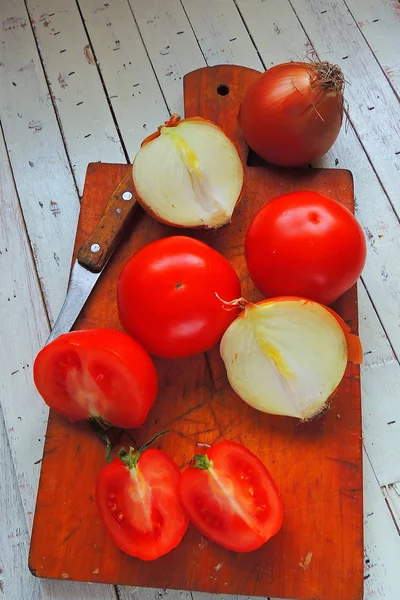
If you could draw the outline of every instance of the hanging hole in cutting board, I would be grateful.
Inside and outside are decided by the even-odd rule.
[[[225,96],[229,94],[229,90],[230,91],[228,86],[224,84],[220,84],[217,88],[217,93],[222,96]]]

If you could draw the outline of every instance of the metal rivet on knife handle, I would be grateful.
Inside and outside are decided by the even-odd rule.
[[[133,192],[133,186],[131,169],[129,169],[112,194],[98,223],[94,231],[78,251],[77,256],[78,262],[92,272],[97,273],[103,269],[118,242],[122,236],[124,229],[135,209],[137,202]]]

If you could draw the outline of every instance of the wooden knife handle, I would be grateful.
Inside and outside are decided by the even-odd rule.
[[[137,201],[134,195],[131,169],[129,169],[112,194],[98,223],[94,231],[78,250],[77,257],[78,262],[92,272],[97,273],[101,271],[107,262],[122,236],[126,225],[130,219],[137,205]]]

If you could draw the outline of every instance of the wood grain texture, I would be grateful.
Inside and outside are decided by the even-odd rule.
[[[233,2],[215,2],[204,11],[204,4],[195,0],[182,0],[182,4],[208,66],[213,66],[219,64],[236,64],[263,71],[263,66],[250,37],[244,26],[239,14]]]
[[[365,493],[364,498],[364,521],[366,545],[365,550],[365,600],[378,598],[384,600],[393,600],[398,597],[400,586],[400,536],[393,526],[393,522],[383,496],[376,493],[379,486],[369,460],[366,456],[363,463],[364,467]],[[384,541],[380,546],[379,551],[376,542],[380,540]]]
[[[140,0],[128,0],[135,18],[168,107],[171,113],[183,114],[182,82],[184,74],[201,67],[205,64],[201,50],[196,42],[192,29],[181,4],[180,0],[148,0],[144,2]]]
[[[80,16],[77,3],[63,0],[28,0],[27,5],[55,108],[60,121],[67,150],[80,194],[82,193],[86,168],[88,163],[98,160],[102,162],[125,162],[125,157],[117,129],[113,120],[98,72],[96,62]]]
[[[136,211],[137,205],[137,201],[134,195],[134,187],[129,168],[126,174],[117,185],[106,205],[103,213],[96,227],[93,232],[82,245],[77,252],[77,258],[80,264],[84,266],[91,271],[97,273],[103,269],[131,222],[132,216]]]
[[[360,336],[363,344],[364,358],[361,368],[361,377],[363,408],[362,414],[363,420],[363,442],[374,469],[375,474],[381,486],[400,480],[400,463],[399,459],[400,439],[400,404],[398,400],[398,391],[400,387],[400,366],[383,330],[376,314],[363,286],[360,286],[359,302],[360,318]]]
[[[364,38],[370,47],[398,97],[400,97],[400,54],[398,51],[400,35],[400,3],[396,0],[364,0],[361,2],[357,0],[346,0],[346,4],[359,27]]]
[[[64,300],[71,252],[79,211],[79,200],[61,135],[31,28],[29,19],[23,0],[1,0],[0,5],[0,20],[2,24],[0,31],[0,102],[1,120],[10,159],[23,213],[27,215],[26,220],[28,233],[50,319],[54,320]]]
[[[29,598],[33,600],[41,600],[42,596],[40,590],[41,582],[33,578],[26,567],[29,548],[29,534],[24,516],[19,489],[15,478],[11,452],[8,442],[5,424],[0,412],[0,462],[2,470],[0,481],[0,597],[12,600],[19,598]]]
[[[359,368],[350,364],[332,409],[317,421],[299,426],[296,420],[269,416],[257,412],[238,399],[227,383],[218,349],[214,348],[210,353],[180,361],[156,361],[161,384],[159,398],[144,426],[134,434],[139,444],[165,426],[171,433],[158,443],[184,467],[195,451],[197,442],[212,443],[220,439],[236,439],[249,447],[266,462],[281,489],[285,505],[285,523],[281,532],[260,550],[248,555],[230,553],[208,542],[192,526],[178,549],[154,563],[143,563],[121,553],[107,537],[101,526],[93,500],[94,477],[104,463],[104,449],[85,424],[71,425],[54,413],[50,414],[31,549],[30,564],[39,576],[58,578],[64,571],[73,579],[216,592],[340,600],[361,598],[363,578],[361,431]],[[238,207],[230,226],[218,232],[196,232],[195,237],[206,241],[230,259],[241,278],[243,294],[251,300],[258,298],[246,272],[243,253],[243,242],[246,225],[259,206],[276,195],[302,187],[323,191],[354,208],[351,174],[342,170],[288,170],[247,167],[245,198]],[[247,154],[247,148],[240,134],[236,119],[239,103],[246,88],[260,73],[251,70],[214,67],[189,74],[185,79],[185,113],[189,116],[197,114],[216,120],[237,143],[243,159]],[[105,325],[119,328],[115,302],[115,286],[120,269],[132,253],[149,241],[176,232],[140,214],[130,234],[117,250],[84,309],[77,326],[83,328]],[[113,188],[130,167],[125,165],[92,165],[88,170],[76,243],[77,247],[94,227]],[[357,294],[354,288],[340,300],[337,308],[353,329],[357,330]],[[60,451],[66,465],[73,464],[85,453],[78,473],[72,468],[59,469]],[[230,91],[227,96],[218,96],[218,84],[228,85]],[[52,500],[56,493],[64,510],[55,510]],[[311,552],[313,559],[305,570],[304,561]],[[74,560],[79,547],[80,561]]]
[[[99,0],[78,0],[87,30],[94,47],[99,69],[127,151],[132,162],[142,140],[168,118],[169,113],[159,84],[128,2],[103,2]]]

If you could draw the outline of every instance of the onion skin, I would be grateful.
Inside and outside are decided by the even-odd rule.
[[[159,126],[156,131],[151,134],[144,139],[141,144],[141,148],[145,146],[161,135],[161,131],[162,127],[176,127],[178,124],[189,121],[197,122],[201,121],[210,124],[220,130],[231,142],[235,146],[237,151],[237,146],[229,136],[224,132],[222,128],[212,121],[199,116],[182,119],[179,114],[173,113],[169,119],[164,124]],[[152,210],[152,209],[143,199],[140,195],[135,184],[135,179],[133,176],[133,191],[138,203],[148,215],[157,221],[166,225],[182,229],[190,228],[191,229],[217,229],[221,226],[215,227],[205,224],[201,225],[193,225],[189,226],[173,221],[166,220]],[[235,204],[234,210],[243,197],[244,181],[244,166],[238,152],[239,159],[242,166],[243,174],[243,180],[242,187]],[[221,225],[223,226],[229,223],[229,221]],[[133,161],[133,167],[135,161]]]
[[[248,91],[241,106],[239,118],[243,134],[249,146],[261,157],[271,163],[281,166],[292,167],[305,165],[323,156],[335,142],[342,125],[344,101],[343,97],[344,77],[338,66],[327,63],[308,63],[294,62],[276,65],[264,72]]]

